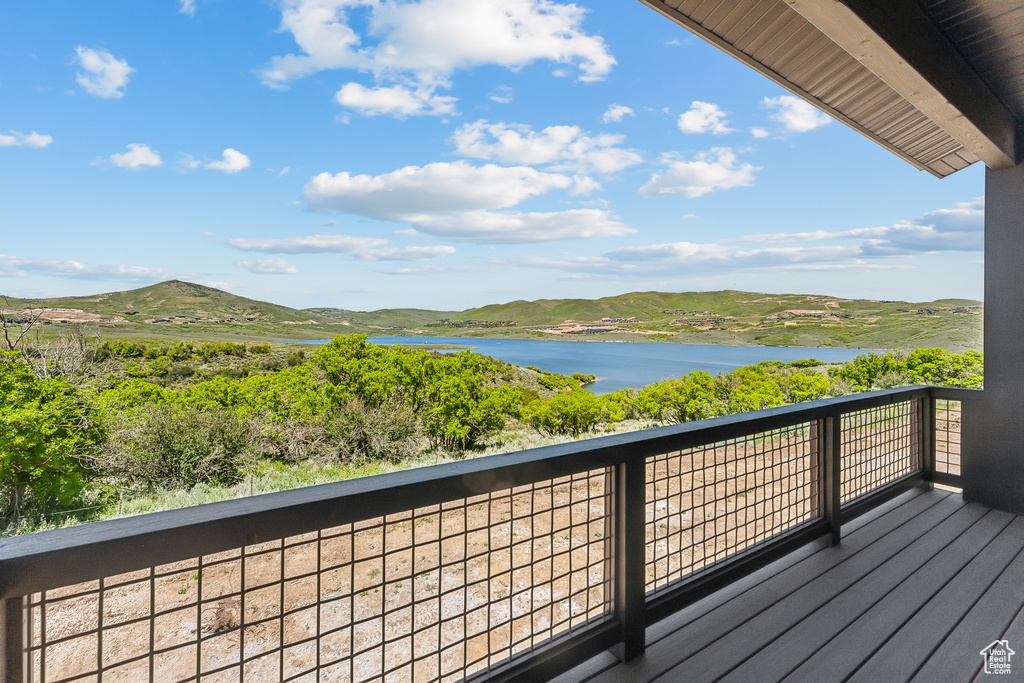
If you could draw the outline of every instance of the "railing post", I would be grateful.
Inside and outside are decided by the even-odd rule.
[[[841,418],[838,414],[821,419],[820,433],[818,441],[820,445],[820,464],[819,471],[821,475],[820,486],[824,517],[830,528],[832,545],[840,544],[841,537]]]
[[[626,662],[645,653],[645,621],[646,483],[646,464],[644,458],[634,457],[615,466],[615,492],[616,496],[615,515],[615,611],[622,628],[623,658]]]
[[[25,680],[24,671],[25,663],[23,654],[25,635],[23,625],[23,598],[9,598],[0,602],[0,673],[4,673],[1,679],[7,683],[21,683]]]
[[[923,477],[932,486],[933,475],[936,469],[936,447],[935,438],[936,430],[935,399],[930,393],[918,401],[919,408],[918,413],[919,418],[918,432],[920,460]]]

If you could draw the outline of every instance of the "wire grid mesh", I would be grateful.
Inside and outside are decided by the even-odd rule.
[[[65,681],[180,683],[300,681],[453,681],[484,671],[609,614],[612,609],[610,472],[603,469],[444,504],[31,595],[24,604],[28,638],[26,653],[30,681],[53,683]]]
[[[920,417],[918,401],[905,401],[848,413],[841,416],[841,502],[850,501],[902,476],[913,473],[921,468],[919,434]]]
[[[961,451],[961,401],[946,399],[935,399],[935,421],[936,425],[935,438],[935,468],[937,472],[960,475]]]
[[[689,575],[820,515],[817,477],[817,424],[804,423],[648,458],[646,470],[646,588],[648,592],[660,589]]]

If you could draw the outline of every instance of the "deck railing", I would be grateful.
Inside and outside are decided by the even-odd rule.
[[[927,479],[955,485],[959,480],[959,403],[970,391],[913,387],[831,399],[337,483],[0,540],[1,645],[4,681],[27,681],[452,681],[467,678],[539,680],[620,643],[627,659],[644,651],[644,626],[824,533],[838,541],[841,521]]]

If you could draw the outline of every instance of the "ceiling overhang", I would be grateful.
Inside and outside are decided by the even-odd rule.
[[[1016,165],[1018,121],[933,19],[915,0],[659,0],[641,1],[770,78],[783,87],[871,139],[918,168],[942,178],[980,160],[993,169]]]

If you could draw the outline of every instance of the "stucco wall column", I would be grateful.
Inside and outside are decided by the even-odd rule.
[[[1013,168],[995,171],[986,168],[985,199],[984,351],[985,355],[985,388],[979,401],[965,402],[963,408],[963,434],[962,473],[965,499],[1019,514],[1024,513],[1024,163]]]

